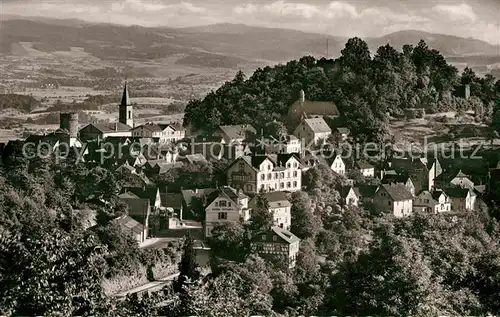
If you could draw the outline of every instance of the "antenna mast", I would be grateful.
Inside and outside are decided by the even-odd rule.
[[[326,57],[328,60],[329,54],[329,40],[327,37],[326,42]]]

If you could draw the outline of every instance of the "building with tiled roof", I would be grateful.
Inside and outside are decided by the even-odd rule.
[[[373,200],[375,208],[379,212],[385,212],[389,211],[396,217],[402,217],[407,216],[412,214],[413,210],[413,196],[404,185],[400,184],[383,184],[378,187]]]
[[[459,212],[460,211],[470,211],[474,210],[476,195],[473,191],[474,190],[467,188],[454,187],[450,188],[444,189],[444,191],[451,201],[451,210]]]
[[[410,176],[407,174],[386,174],[379,183],[384,184],[401,184],[405,186],[409,192],[413,195],[415,195],[415,187]]]
[[[211,193],[206,197],[205,208],[204,232],[207,237],[211,236],[213,228],[219,223],[235,222],[246,221],[250,219],[250,210],[248,206],[248,202],[249,198],[240,191],[239,191],[227,186],[218,189]]]
[[[287,114],[285,122],[288,129],[294,129],[300,121],[304,118],[337,118],[341,115],[335,103],[327,101],[315,101],[307,100],[305,94],[302,89],[299,94],[299,99],[294,102],[290,107]]]
[[[355,162],[355,168],[357,168],[364,177],[375,177],[375,167],[369,163],[365,161],[361,160]]]
[[[113,222],[117,224],[121,227],[123,231],[131,235],[139,243],[144,242],[148,237],[148,228],[147,223],[144,224],[137,221],[130,216],[124,215],[113,220]]]
[[[329,138],[332,133],[331,129],[323,118],[312,118],[308,119],[303,119],[295,129],[293,133],[299,140],[304,142],[306,146],[317,144],[321,141],[325,141]]]
[[[254,193],[262,191],[296,191],[301,190],[302,182],[301,165],[300,160],[295,154],[280,154],[276,155],[262,155],[244,156],[237,159],[231,163],[227,170],[228,184],[234,188],[241,189],[247,193]]]
[[[277,264],[279,265],[284,264],[289,268],[294,268],[296,263],[296,259],[299,249],[300,239],[287,230],[274,225],[273,227],[255,236],[252,241],[252,249],[262,258]]]
[[[215,134],[220,137],[221,137],[224,143],[227,144],[237,143],[241,144],[247,139],[250,134],[256,134],[257,132],[253,126],[249,124],[243,124],[241,125],[227,125],[219,126],[218,130]]]
[[[273,192],[267,192],[262,194],[268,206],[268,210],[273,216],[274,225],[287,230],[290,230],[291,224],[291,204],[288,199],[286,193],[277,191]],[[249,207],[252,209],[256,208],[258,201],[258,196],[254,196],[249,203]]]

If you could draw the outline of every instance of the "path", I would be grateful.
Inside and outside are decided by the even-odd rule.
[[[170,275],[158,280],[154,281],[148,283],[134,288],[114,295],[112,296],[116,297],[123,298],[127,296],[129,294],[146,292],[147,291],[155,291],[159,290],[164,286],[175,279],[179,274],[180,273],[177,273]]]

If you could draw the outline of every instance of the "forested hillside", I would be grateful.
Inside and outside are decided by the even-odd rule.
[[[273,67],[258,68],[247,80],[240,71],[232,81],[228,82],[218,89],[209,93],[203,100],[193,100],[187,105],[184,121],[185,126],[190,125],[196,129],[213,130],[219,125],[251,123],[260,128],[264,123],[274,119],[281,120],[292,103],[297,100],[299,91],[303,88],[307,99],[321,101],[334,101],[338,106],[345,124],[361,140],[382,140],[387,137],[389,116],[401,117],[407,108],[423,108],[429,113],[440,111],[477,109],[481,108],[483,114],[488,117],[494,109],[493,102],[500,91],[500,81],[489,75],[483,78],[478,77],[467,67],[461,75],[456,68],[448,63],[439,51],[429,48],[424,41],[420,41],[417,46],[405,45],[401,53],[389,45],[381,46],[372,58],[368,44],[359,38],[353,38],[348,40],[338,59],[332,60],[322,59],[318,60],[309,56]],[[472,98],[467,101],[454,95],[454,87],[462,84],[470,84]]]

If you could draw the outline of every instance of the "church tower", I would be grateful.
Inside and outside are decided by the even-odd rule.
[[[133,114],[133,107],[130,101],[129,93],[128,92],[127,83],[125,83],[124,89],[121,101],[119,108],[119,122],[127,125],[132,128],[134,127]]]

